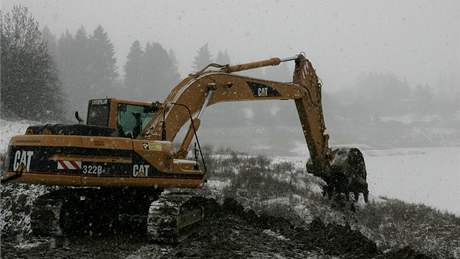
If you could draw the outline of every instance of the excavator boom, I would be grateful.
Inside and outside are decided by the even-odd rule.
[[[196,74],[192,74],[181,82],[166,99],[154,120],[145,127],[142,134],[142,138],[156,140],[173,141],[179,131],[189,121],[190,126],[179,150],[176,154],[176,158],[185,158],[191,141],[201,123],[200,116],[206,107],[222,102],[230,102],[260,100],[294,100],[310,154],[310,158],[307,168],[309,172],[324,179],[327,184],[325,189],[327,193],[340,192],[347,194],[350,192],[363,193],[367,201],[367,188],[365,168],[361,152],[355,148],[341,148],[342,159],[334,159],[338,152],[329,147],[322,107],[321,84],[316,72],[311,63],[302,53],[293,57],[285,58],[276,58],[236,65],[227,65],[211,64]],[[285,83],[259,79],[233,74],[235,72],[268,66],[275,66],[283,62],[295,60],[295,68],[292,83]],[[352,161],[361,161],[357,167]]]

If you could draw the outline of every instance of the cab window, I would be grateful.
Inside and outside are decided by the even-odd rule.
[[[93,99],[95,100],[90,100],[88,108],[87,121],[87,125],[90,125],[102,127],[108,127],[109,115],[109,111],[110,103],[108,99]]]
[[[141,133],[143,129],[153,117],[154,112],[150,111],[149,112],[147,107],[140,105],[122,104],[118,104],[118,109],[117,126],[118,132],[120,136],[125,137],[135,138]]]

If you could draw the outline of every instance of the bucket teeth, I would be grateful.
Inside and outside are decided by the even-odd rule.
[[[313,162],[311,159],[307,162],[307,171],[313,175],[321,177],[327,184],[323,187],[323,195],[331,198],[334,196],[339,196],[343,195],[347,201],[350,200],[350,193],[352,193],[354,202],[358,202],[360,193],[362,193],[365,201],[367,204],[369,191],[368,192],[367,174],[363,156],[360,150],[356,148],[338,148],[332,150],[330,165],[330,169],[324,172],[314,167]]]

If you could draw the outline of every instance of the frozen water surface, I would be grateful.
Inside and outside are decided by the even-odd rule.
[[[436,148],[405,148],[377,150],[362,148],[366,163],[369,187],[370,192],[374,196],[384,196],[390,198],[396,198],[405,201],[416,203],[422,203],[434,207],[443,211],[448,211],[460,216],[460,147],[438,147]],[[300,156],[288,157],[279,157],[280,160],[288,160],[293,162],[298,166],[304,166],[308,158],[307,155],[303,155],[306,149],[305,145],[303,151],[300,147],[295,150]]]
[[[381,150],[369,150],[364,152],[367,166],[369,187],[371,192],[377,195],[392,197],[411,202],[422,203],[443,210],[447,210],[460,216],[460,147],[441,147],[439,148],[425,148],[403,149]]]

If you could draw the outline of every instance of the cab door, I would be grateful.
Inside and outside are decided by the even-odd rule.
[[[143,129],[153,118],[154,113],[149,110],[147,106],[122,103],[117,104],[117,127],[118,133],[120,137],[125,137],[134,139],[138,137],[141,133]]]

